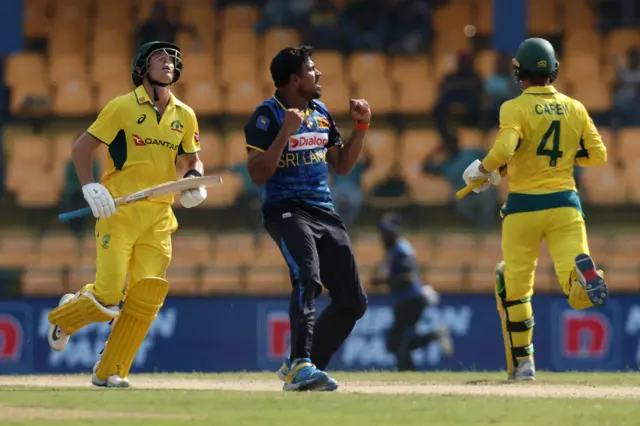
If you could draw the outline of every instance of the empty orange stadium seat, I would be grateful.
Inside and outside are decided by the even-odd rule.
[[[640,127],[627,127],[621,129],[617,134],[615,147],[617,155],[613,158],[626,165],[627,162],[633,161],[635,162],[640,156],[640,143],[638,142],[640,139]]]
[[[125,74],[115,78],[106,79],[97,84],[97,93],[94,105],[95,112],[102,110],[108,102],[119,96],[128,94],[134,90],[134,87],[130,78]]]
[[[196,82],[194,83],[184,84],[183,87],[182,100],[193,109],[199,115],[211,115],[221,113],[223,104],[222,101],[222,94],[219,86],[212,80]]]
[[[215,81],[217,77],[215,63],[212,56],[203,52],[191,52],[193,53],[184,54],[184,60],[187,65],[180,77],[180,83],[184,83],[188,84],[192,83],[196,83],[204,81]]]
[[[172,263],[178,266],[189,266],[208,265],[214,256],[213,247],[209,235],[176,235],[172,237],[173,258]]]
[[[95,282],[96,273],[95,266],[90,265],[88,266],[77,266],[70,269],[68,279],[68,291],[75,292],[79,290],[86,285]]]
[[[166,279],[169,283],[169,295],[185,295],[192,296],[198,294],[200,289],[199,288],[198,276],[194,267],[187,267],[175,264],[172,263],[168,268],[166,275]]]
[[[367,157],[370,158],[370,165],[363,174],[361,180],[361,187],[366,193],[388,176],[395,162],[396,142],[396,134],[390,129],[370,129],[366,138],[366,142],[363,149]]]
[[[226,7],[222,12],[220,16],[222,20],[222,28],[225,30],[244,28],[252,30],[253,26],[256,24],[259,17],[259,12],[256,6],[245,4],[233,4]]]
[[[421,55],[408,57],[403,56],[394,57],[390,63],[390,76],[393,82],[400,85],[404,84],[405,82],[410,83],[421,80],[425,80],[429,78],[430,71],[428,57]]]
[[[349,85],[343,82],[335,81],[325,81],[323,77],[321,77],[320,84],[322,87],[322,96],[320,100],[324,103],[332,115],[336,115],[347,114],[349,111],[349,99],[355,95],[355,93],[351,93],[351,89]],[[372,99],[366,99],[369,101],[373,104]]]
[[[472,48],[471,38],[467,37],[462,31],[462,27],[458,27],[458,28],[446,30],[442,32],[437,33],[433,48],[435,55],[452,54],[456,54],[460,52],[470,52]]]
[[[626,161],[624,172],[623,175],[625,183],[626,181],[627,193],[627,198],[629,202],[635,205],[640,205],[640,189],[637,184],[638,180],[640,177],[640,157],[636,157],[632,160]]]
[[[246,83],[256,84],[258,82],[257,75],[258,64],[255,56],[249,56],[242,52],[233,52],[222,57],[221,71],[220,74],[222,83],[226,85],[232,84],[236,85]]]
[[[233,267],[248,266],[252,264],[256,256],[255,249],[255,245],[253,235],[247,233],[226,234],[219,235],[214,239],[215,251],[215,257],[210,266],[223,267]]]
[[[205,170],[217,168],[223,164],[224,156],[223,146],[219,134],[214,132],[205,130],[200,132],[200,143],[201,149],[199,156],[204,165]]]
[[[493,0],[484,0],[481,2],[475,2],[474,19],[471,20],[475,26],[478,33],[484,35],[492,34],[494,30],[493,2]]]
[[[616,64],[620,59],[622,57],[626,58],[629,48],[634,46],[636,47],[640,46],[640,29],[632,28],[620,29],[612,30],[605,38],[604,54],[606,55],[605,62],[609,61]]]
[[[245,164],[247,160],[247,153],[245,136],[243,131],[240,130],[236,131],[232,131],[225,135],[224,152],[223,151],[224,165],[231,167],[240,164]]]
[[[296,46],[300,44],[300,35],[297,29],[277,28],[269,28],[262,37],[262,58],[266,64],[277,52],[286,47]],[[271,82],[270,78],[267,82]]]
[[[93,59],[91,66],[91,78],[92,82],[98,85],[109,84],[113,79],[120,80],[126,79],[131,86],[131,58],[128,57],[125,52],[108,53],[94,52]]]
[[[355,95],[357,98],[366,99],[371,105],[375,105],[376,113],[383,115],[391,113],[395,111],[394,98],[392,88],[389,84],[388,80],[383,79],[376,82],[372,80],[357,84],[355,90]],[[347,98],[344,102],[348,102]]]
[[[257,47],[258,43],[257,38],[253,31],[249,29],[242,28],[240,29],[231,29],[223,33],[220,45],[220,52],[222,58],[232,57],[240,51],[246,57],[256,58],[258,52]]]
[[[584,169],[582,180],[586,194],[586,199],[589,203],[597,205],[612,205],[623,204],[626,198],[624,181],[621,173],[612,163],[608,163],[597,167],[589,167]]]
[[[600,58],[591,52],[584,52],[580,53],[574,53],[566,55],[562,63],[563,71],[567,73],[567,78],[571,81],[577,84],[583,83],[587,85],[599,80],[601,76],[600,67]]]
[[[527,26],[529,33],[543,35],[559,33],[560,28],[560,24],[555,0],[528,0],[527,15]]]
[[[421,174],[422,164],[429,154],[439,147],[440,141],[438,134],[432,130],[407,130],[400,135],[399,142],[399,163],[403,166],[402,173],[408,183],[418,178]]]
[[[245,287],[244,287],[246,272],[237,267],[211,267],[204,270],[200,291],[202,295],[223,294],[235,294],[246,293]]]
[[[433,20],[432,20],[436,33],[440,33],[449,30],[454,30],[462,33],[463,27],[471,22],[471,11],[469,2],[448,2],[448,3],[437,8],[433,16]]]
[[[65,288],[63,283],[62,276],[59,272],[48,269],[43,269],[35,268],[33,269],[27,269],[27,270],[22,277],[21,288],[21,292],[26,296],[58,296],[64,292]]]
[[[570,3],[561,1],[560,4],[564,9],[562,14],[563,18],[563,26],[565,31],[586,30],[590,30],[596,28],[597,24],[597,13],[593,6],[593,3],[588,0],[577,0]]]
[[[370,233],[358,235],[352,242],[355,257],[360,267],[361,266],[369,269],[377,267],[385,258],[385,254],[379,235]]]
[[[18,268],[34,264],[38,258],[39,246],[39,241],[31,235],[27,234],[6,234],[0,236],[0,266],[6,269],[14,268]]]
[[[85,80],[87,76],[86,65],[83,57],[79,55],[62,55],[51,57],[49,71],[50,69],[50,81],[55,85],[63,85],[74,80]]]
[[[291,284],[287,267],[279,266],[281,267],[254,267],[249,270],[246,277],[246,287],[247,291],[253,294],[285,294],[291,292]]]
[[[119,0],[118,2],[102,1],[96,2],[96,19],[100,24],[100,28],[120,28],[125,29],[132,28],[134,24],[132,11],[133,9],[131,0]]]
[[[210,187],[207,189],[208,193],[207,199],[203,202],[203,206],[217,208],[228,207],[234,204],[244,188],[245,183],[242,176],[232,172],[226,171],[215,173],[221,177],[223,184]]]
[[[34,181],[31,176],[35,175],[40,180],[50,165],[51,142],[47,139],[41,136],[35,135],[29,135],[15,140],[12,144],[13,148],[8,159],[9,163],[6,172],[6,187],[9,191],[14,192],[19,191],[24,185]],[[29,164],[31,169],[24,167],[25,164]]]
[[[261,88],[254,83],[248,82],[242,82],[227,85],[223,103],[223,110],[226,114],[235,115],[243,115],[243,116],[251,114],[255,109],[263,100],[263,94],[260,89]]]
[[[581,101],[590,113],[609,111],[612,105],[612,94],[609,86],[599,81],[581,81],[580,83],[576,82],[573,86],[572,96]]]
[[[94,98],[93,89],[89,82],[85,80],[76,79],[68,81],[57,86],[54,91],[53,101],[52,105],[54,113],[61,116],[82,116],[90,114],[94,111]]]
[[[45,115],[51,110],[51,98],[50,87],[43,81],[26,81],[13,86],[11,90],[10,109],[11,113],[15,116],[40,116]]]
[[[348,79],[351,83],[358,84],[372,82],[372,83],[386,81],[388,77],[388,65],[386,56],[380,53],[370,53],[354,53],[347,59],[347,75]]]
[[[124,54],[128,57],[132,56],[131,36],[128,32],[117,29],[102,29],[99,31],[95,31],[91,49],[95,57],[96,55],[113,54]]]
[[[423,78],[419,80],[408,80],[404,83],[399,85],[395,91],[394,98],[393,111],[405,114],[420,114],[427,113],[432,110],[438,95],[438,90],[437,82],[432,78]]]
[[[594,55],[598,60],[602,49],[603,42],[601,34],[590,28],[576,30],[566,34],[565,33],[564,48],[566,52],[574,54],[580,54],[584,53]]]
[[[73,266],[79,264],[80,260],[80,254],[78,244],[78,239],[70,235],[51,235],[42,237],[39,246],[38,261],[34,264],[41,267],[56,268]]]
[[[25,2],[24,17],[24,34],[29,38],[44,38],[48,36],[50,30],[51,22],[49,0],[28,0]]]
[[[4,78],[8,86],[13,87],[22,83],[38,83],[46,81],[47,72],[44,55],[33,53],[22,52],[9,55],[6,61]]]
[[[345,63],[344,58],[341,52],[337,51],[323,50],[314,51],[313,56],[314,61],[317,67],[322,73],[320,84],[324,85],[328,82],[332,83],[337,82],[341,83],[346,82],[347,78],[345,68]]]
[[[51,31],[48,44],[48,54],[49,58],[61,55],[77,55],[86,56],[88,44],[87,41],[87,32],[81,28],[73,26],[67,23],[65,23],[58,26],[54,26]]]

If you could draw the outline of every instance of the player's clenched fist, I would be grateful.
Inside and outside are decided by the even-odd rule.
[[[100,183],[91,183],[83,186],[82,190],[84,197],[92,211],[93,216],[97,219],[102,219],[107,218],[116,213],[116,208],[114,200],[108,190]]]
[[[371,118],[371,110],[367,101],[363,99],[350,99],[349,103],[350,105],[350,111],[351,117],[355,120],[360,123],[369,123]]]
[[[293,108],[289,108],[285,113],[282,126],[286,129],[288,133],[292,133],[296,131],[302,124],[304,120],[304,115],[300,110]]]

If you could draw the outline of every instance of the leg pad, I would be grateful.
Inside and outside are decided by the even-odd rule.
[[[113,375],[117,375],[123,378],[127,377],[136,354],[141,346],[168,293],[169,283],[161,278],[150,277],[140,280],[129,289],[120,316],[113,326],[98,368],[95,374],[100,380],[104,380]]]
[[[67,335],[72,335],[82,328],[92,323],[99,322],[108,322],[118,317],[120,312],[117,307],[106,307],[100,304],[90,291],[83,291],[69,302],[54,309],[49,313],[48,318],[50,323],[59,326]]]

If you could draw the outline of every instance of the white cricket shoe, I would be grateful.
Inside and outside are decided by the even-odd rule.
[[[110,376],[105,380],[100,379],[96,376],[96,372],[98,368],[100,361],[95,363],[93,368],[93,372],[91,381],[93,385],[98,387],[117,388],[127,388],[132,387],[128,379],[115,375]]]
[[[66,334],[63,330],[56,325],[50,324],[47,335],[48,337],[48,342],[51,348],[55,351],[62,351],[66,346],[69,340],[70,335]],[[76,295],[72,293],[67,294],[63,295],[59,302],[59,307],[67,303],[73,299]]]
[[[517,362],[517,366],[512,374],[509,378],[509,380],[522,381],[530,381],[535,380],[535,364],[532,356],[527,358],[522,359]]]

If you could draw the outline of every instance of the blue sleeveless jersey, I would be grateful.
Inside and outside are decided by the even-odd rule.
[[[328,166],[326,159],[328,149],[342,144],[340,134],[324,104],[314,99],[309,105],[305,119],[301,127],[292,134],[281,156],[274,174],[270,179],[258,188],[263,210],[270,204],[286,200],[293,200],[328,209],[334,209],[328,184]],[[245,128],[247,148],[262,151],[268,149],[280,130],[286,110],[284,104],[278,100],[277,95],[259,105]]]

